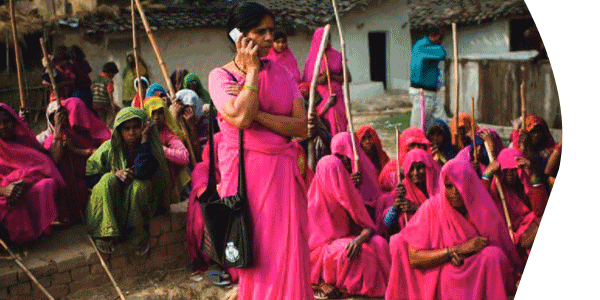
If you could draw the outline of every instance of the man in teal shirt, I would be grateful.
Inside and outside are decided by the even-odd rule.
[[[421,127],[420,90],[424,90],[425,110],[425,123],[429,119],[433,117],[445,120],[446,118],[443,106],[441,99],[437,99],[439,68],[438,69],[439,62],[446,58],[447,53],[441,43],[444,36],[443,30],[439,28],[433,28],[429,30],[428,34],[419,40],[413,45],[410,66],[410,83],[409,94],[412,105],[411,120],[410,122],[411,126]]]

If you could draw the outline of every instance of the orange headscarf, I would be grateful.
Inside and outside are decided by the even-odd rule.
[[[473,125],[476,132],[479,128],[478,124],[473,120],[472,116],[467,113],[459,113],[458,118],[459,119],[458,123],[458,127],[464,126],[465,130],[466,130],[467,134],[470,134]],[[451,120],[450,125],[450,129],[452,137],[452,144],[460,148],[463,148],[458,145],[459,141],[456,140],[457,131],[457,127],[455,127],[456,119],[453,117]],[[466,145],[462,145],[463,147]]]

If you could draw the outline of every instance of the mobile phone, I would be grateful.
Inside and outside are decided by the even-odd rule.
[[[229,32],[229,35],[234,42],[238,42],[237,41],[242,35],[241,31],[237,28],[235,28]]]

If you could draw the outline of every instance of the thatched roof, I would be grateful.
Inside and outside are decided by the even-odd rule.
[[[501,19],[526,17],[531,18],[530,12],[527,7],[524,0],[408,0],[410,29],[421,29],[431,25],[438,26],[442,26],[449,25],[454,22],[461,25],[474,24]]]
[[[159,6],[149,6],[145,8],[145,13],[153,30],[162,29],[177,29],[203,27],[225,27],[227,10],[234,1],[224,0],[216,0],[200,6],[181,5]],[[333,9],[330,1],[316,0],[256,0],[273,11],[277,17],[276,21],[281,27],[289,29],[314,29],[331,21],[333,17]],[[121,7],[114,6],[102,10],[98,9],[94,12],[81,16],[76,29],[81,30],[86,34],[91,35],[102,33],[122,32],[131,30],[131,12],[129,7]],[[370,1],[366,0],[341,0],[338,9],[342,15],[354,9],[365,9]],[[143,28],[140,18],[136,16],[136,26]]]
[[[35,11],[31,11],[27,13],[23,13],[19,11],[15,11],[15,15],[17,27],[17,34],[20,38],[25,35],[28,34],[41,31],[46,23],[39,14]],[[12,35],[12,28],[10,14],[10,10],[8,5],[0,5],[0,35]]]

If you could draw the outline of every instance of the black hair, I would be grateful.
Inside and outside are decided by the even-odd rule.
[[[442,35],[444,34],[444,30],[441,27],[437,26],[429,26],[427,29],[427,36],[432,37]]]
[[[72,45],[69,50],[71,59],[72,59],[75,61],[82,61],[86,59],[85,54],[82,49],[78,46],[76,45]]]
[[[114,62],[109,62],[103,65],[102,72],[107,73],[116,74],[120,71],[119,70],[117,66]]]
[[[273,39],[275,41],[279,39],[283,38],[286,43],[287,41],[287,35],[282,31],[279,30],[275,31]]]
[[[265,16],[271,16],[275,21],[275,16],[273,12],[261,4],[254,2],[242,2],[235,5],[228,10],[227,31],[229,39],[234,43],[236,43],[229,36],[229,32],[235,28],[238,28],[243,34],[247,34],[252,29],[258,26]]]
[[[179,90],[181,87],[177,85],[177,81],[179,81],[180,84],[183,85],[183,81],[186,75],[190,73],[189,72],[187,69],[180,70],[182,69],[177,69],[173,71],[170,77],[170,79],[171,83],[176,90]]]
[[[71,59],[70,58],[69,51],[69,49],[65,46],[61,46],[63,45],[57,47],[53,53],[52,64],[53,66],[57,66],[60,62]]]

